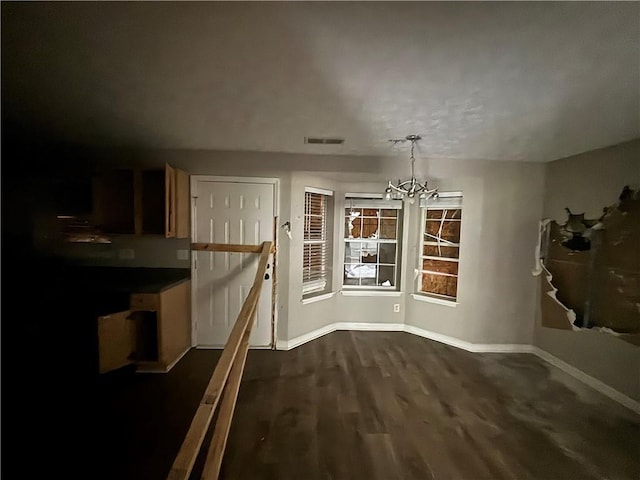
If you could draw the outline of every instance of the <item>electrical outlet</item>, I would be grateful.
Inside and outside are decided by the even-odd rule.
[[[400,304],[394,304],[393,309],[394,313],[399,313],[400,311]]]
[[[135,258],[135,254],[133,249],[119,249],[118,252],[118,258],[121,259],[125,259],[129,260]]]
[[[189,258],[189,250],[185,249],[179,249],[175,252],[177,252],[177,260],[188,260]]]

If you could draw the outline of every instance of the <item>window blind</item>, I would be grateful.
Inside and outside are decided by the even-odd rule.
[[[322,292],[327,286],[328,268],[328,251],[327,218],[328,195],[314,191],[305,191],[304,221],[303,254],[303,294]]]

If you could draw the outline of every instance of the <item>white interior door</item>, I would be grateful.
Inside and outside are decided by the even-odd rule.
[[[242,244],[257,245],[274,239],[275,195],[275,183],[209,180],[193,177],[192,193],[195,197],[193,242]],[[193,251],[195,258],[192,275],[195,280],[194,299],[195,342],[197,347],[223,347],[254,281],[259,255],[255,253],[240,253]],[[272,301],[273,253],[269,258],[269,267],[265,276],[250,339],[250,347],[269,347],[272,342]]]

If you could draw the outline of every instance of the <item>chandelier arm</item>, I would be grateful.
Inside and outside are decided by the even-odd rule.
[[[399,193],[406,193],[406,189],[405,191],[402,187],[402,185],[398,186],[395,186],[390,180],[387,187]]]

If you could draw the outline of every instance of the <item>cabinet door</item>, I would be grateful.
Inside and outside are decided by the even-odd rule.
[[[129,310],[98,317],[98,337],[99,359],[99,373],[105,373],[122,367],[132,363],[131,356],[135,348],[135,325],[129,318],[132,312]]]
[[[176,224],[176,238],[188,238],[190,235],[190,196],[189,175],[184,171],[176,168],[175,173],[175,186],[176,208],[176,214],[175,218]]]
[[[166,235],[166,220],[167,216],[166,205],[166,172],[162,169],[144,169],[141,175],[141,204],[142,234],[157,235]]]
[[[132,169],[117,169],[98,173],[93,180],[93,221],[96,226],[106,233],[131,234],[135,231],[134,210],[134,173]]]
[[[170,367],[191,345],[191,326],[190,291],[191,283],[189,279],[173,287],[163,291],[160,295],[160,306],[158,331],[160,350],[160,359],[165,368]]]
[[[176,238],[176,170],[168,164],[165,164],[165,238]]]

